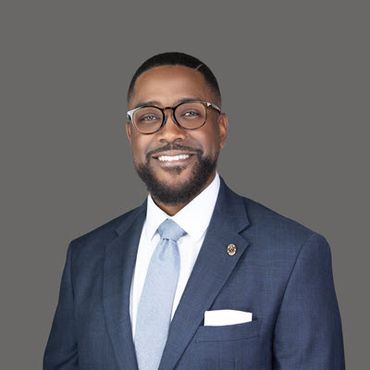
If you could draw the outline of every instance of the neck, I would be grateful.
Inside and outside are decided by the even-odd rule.
[[[174,216],[177,213],[184,207],[185,207],[187,203],[171,204],[167,204],[163,203],[152,197],[157,206],[170,216]]]

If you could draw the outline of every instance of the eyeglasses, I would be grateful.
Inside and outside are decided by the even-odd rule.
[[[138,131],[143,134],[152,134],[160,130],[167,123],[167,115],[165,114],[165,110],[172,109],[172,116],[175,123],[180,127],[187,130],[193,130],[198,129],[204,125],[207,119],[207,111],[209,107],[215,110],[219,113],[221,113],[221,109],[216,104],[204,101],[190,101],[188,102],[183,102],[173,107],[168,107],[162,108],[154,106],[141,106],[128,111],[127,113],[127,117]]]

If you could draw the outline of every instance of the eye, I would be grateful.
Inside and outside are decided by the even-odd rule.
[[[162,118],[162,116],[161,111],[153,107],[143,107],[136,112],[135,118],[136,122],[140,124],[161,122]]]
[[[194,121],[198,122],[198,120],[204,119],[205,115],[205,110],[203,105],[199,102],[191,102],[187,103],[184,103],[178,106],[175,112],[175,113],[179,120],[189,121],[193,122]]]
[[[160,119],[157,115],[153,114],[147,114],[145,115],[144,115],[138,118],[142,122],[149,122],[156,121]]]
[[[194,110],[187,110],[182,113],[182,117],[187,118],[192,118],[199,117],[199,115],[200,115],[198,111]]]

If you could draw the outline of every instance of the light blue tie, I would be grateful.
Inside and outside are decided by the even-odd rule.
[[[158,231],[161,238],[151,258],[138,308],[135,335],[135,345],[139,370],[157,370],[159,366],[162,355],[166,342],[171,319],[172,308],[178,280],[180,265],[180,259],[177,242],[186,232],[172,220],[167,219],[159,226]]]

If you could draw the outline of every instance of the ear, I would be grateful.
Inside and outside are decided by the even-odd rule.
[[[132,125],[128,120],[125,124],[126,133],[128,140],[131,146],[132,138]]]
[[[222,112],[223,113],[220,113],[218,120],[219,129],[220,141],[220,148],[222,149],[224,146],[225,145],[228,134],[228,130],[229,122],[226,113]]]

